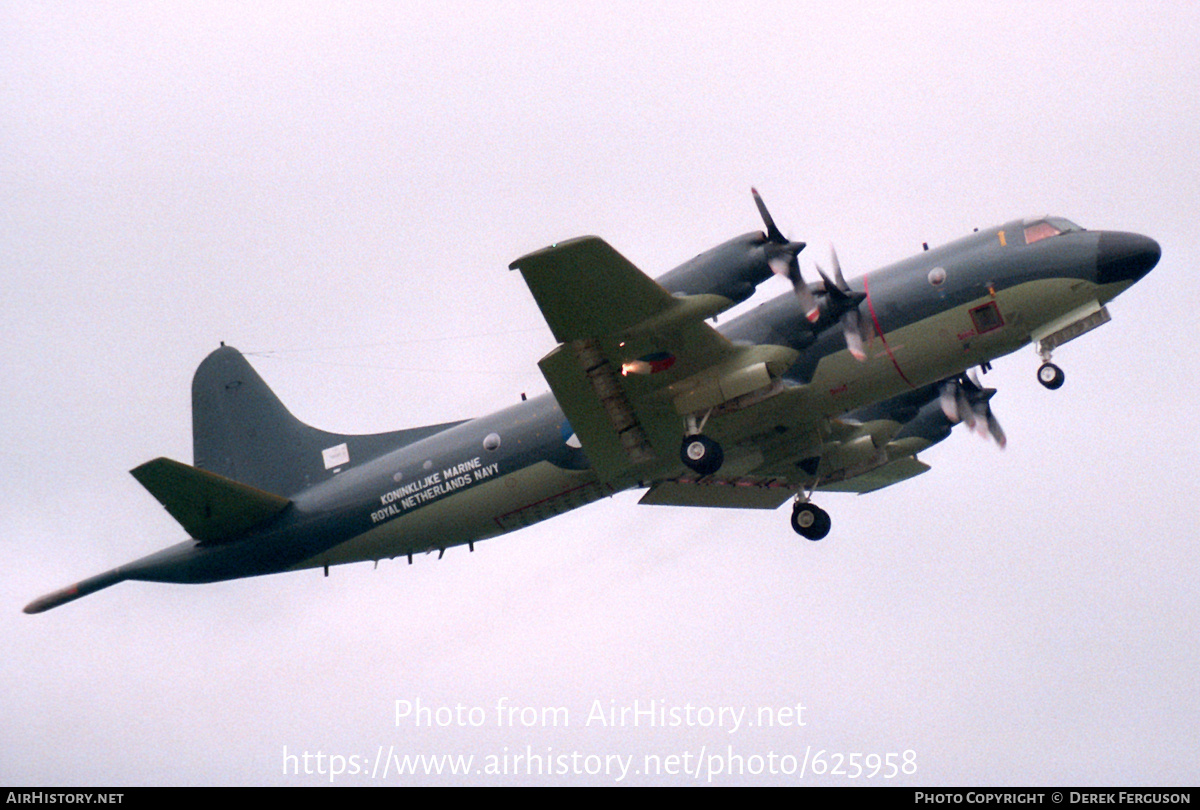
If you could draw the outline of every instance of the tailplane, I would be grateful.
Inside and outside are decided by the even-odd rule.
[[[291,503],[288,499],[167,458],[158,458],[133,469],[131,473],[167,510],[193,538],[205,544],[216,544],[230,541],[278,514]]]

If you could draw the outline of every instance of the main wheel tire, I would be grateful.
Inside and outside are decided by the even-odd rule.
[[[791,521],[792,527],[797,533],[811,541],[818,541],[827,536],[831,528],[831,518],[824,510],[811,503],[800,503],[793,510]]]
[[[1038,380],[1046,389],[1055,390],[1061,388],[1065,381],[1065,375],[1061,368],[1050,362],[1045,362],[1039,368],[1037,374]]]
[[[826,511],[818,508],[818,519],[813,528],[813,535],[810,539],[814,541],[818,541],[826,537],[830,533],[832,521],[830,517]]]
[[[685,438],[681,447],[680,458],[684,465],[695,472],[703,476],[715,474],[720,468],[723,462],[723,450],[717,442],[705,436],[698,434]]]

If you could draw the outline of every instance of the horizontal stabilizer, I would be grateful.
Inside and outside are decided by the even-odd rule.
[[[290,504],[290,500],[171,459],[158,458],[133,469],[131,473],[166,509],[192,537],[204,543],[216,544],[233,539],[279,513]]]

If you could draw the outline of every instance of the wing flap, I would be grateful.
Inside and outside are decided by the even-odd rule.
[[[288,499],[168,458],[157,458],[131,470],[131,474],[153,495],[193,538],[204,543],[216,544],[233,539],[279,513],[292,502]]]
[[[783,483],[772,484],[752,483],[708,478],[697,481],[676,480],[656,482],[640,500],[639,504],[702,507],[775,510],[795,494],[795,488]]]
[[[610,365],[599,353],[593,342],[581,340],[559,346],[539,362],[539,366],[579,440],[593,467],[603,481],[613,481],[631,468],[653,461],[655,454],[642,421],[633,410]]]
[[[931,467],[912,456],[906,456],[840,482],[819,485],[820,490],[830,492],[846,492],[864,494],[875,491],[911,478],[928,471]]]

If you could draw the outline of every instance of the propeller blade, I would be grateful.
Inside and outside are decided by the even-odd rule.
[[[751,189],[754,200],[767,229],[767,236],[770,241],[779,244],[784,244],[788,242],[776,225],[773,219],[770,215],[761,197],[755,187]]]
[[[825,271],[820,264],[814,261],[814,266],[824,282],[826,292],[835,297],[844,297],[844,293],[830,277]]]
[[[817,270],[824,282],[825,290],[835,307],[835,311],[842,311],[841,322],[848,350],[857,361],[865,362],[867,357],[864,347],[868,339],[867,326],[857,308],[863,296],[851,292],[843,274],[835,249],[831,243],[830,250],[833,272],[832,278],[819,263],[815,263]],[[948,406],[944,405],[943,410]]]
[[[820,318],[820,311],[819,306],[813,294],[799,274],[798,264],[794,258],[789,268],[788,278],[793,281],[793,288],[808,321],[815,324]]]
[[[796,275],[793,275],[791,264],[787,259],[781,256],[777,256],[768,260],[768,263],[773,273],[795,284],[797,280]]]
[[[764,246],[769,267],[775,274],[787,279],[791,283],[807,319],[815,324],[820,319],[820,311],[814,296],[804,281],[800,272],[797,256],[805,247],[807,243],[787,240],[775,223],[756,189],[752,188],[752,196],[767,229],[766,233],[768,244]]]
[[[1002,450],[1006,447],[1007,438],[991,408],[990,401],[997,389],[983,387],[973,369],[967,373],[943,382],[939,390],[939,401],[947,420],[954,424],[961,422],[982,437],[990,436]]]
[[[842,272],[836,250],[831,242],[830,247],[832,266],[835,280],[839,289],[845,291],[849,289],[848,285]]]
[[[988,431],[995,442],[1003,450],[1006,446],[1007,440],[1004,432],[996,418],[989,407],[987,414],[987,425]]]
[[[976,420],[976,413],[969,398],[967,396],[963,386],[961,384],[956,387],[956,396],[959,413],[963,423],[971,430],[975,430]]]
[[[860,362],[866,362],[867,356],[864,348],[865,338],[861,315],[856,308],[845,313],[841,319],[847,347],[853,357]]]
[[[948,421],[952,424],[957,424],[960,420],[956,390],[957,386],[954,381],[946,381],[940,387],[940,394],[939,398],[942,411]]]
[[[829,276],[821,265],[814,261],[814,266],[824,282],[824,289],[826,293],[832,300],[836,301],[839,308],[848,306],[850,302],[850,296],[848,293],[848,286],[844,287],[838,284],[834,279]]]

